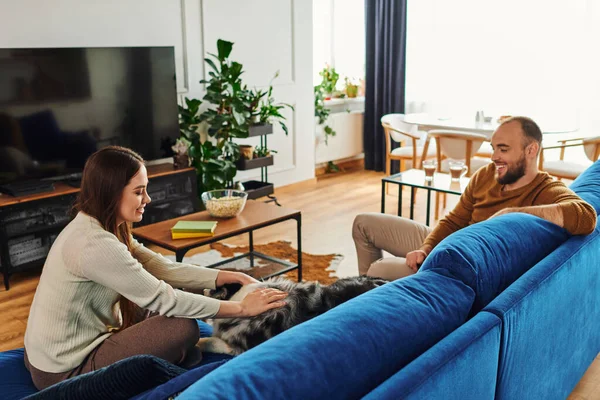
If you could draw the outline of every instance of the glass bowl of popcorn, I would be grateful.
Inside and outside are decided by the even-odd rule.
[[[238,216],[242,211],[245,205],[248,196],[246,192],[230,189],[219,189],[202,193],[201,198],[207,211],[212,217],[221,218],[232,218]]]

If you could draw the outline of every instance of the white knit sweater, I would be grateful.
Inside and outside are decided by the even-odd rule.
[[[30,363],[39,370],[54,373],[66,372],[80,365],[88,354],[111,334],[112,330],[120,326],[120,313],[117,302],[121,294],[141,307],[167,316],[197,318],[213,317],[219,310],[219,300],[178,290],[172,287],[191,289],[214,288],[218,270],[172,262],[146,248],[132,239],[132,253],[112,234],[106,231],[95,218],[80,212],[72,222],[67,225],[57,238],[48,255],[31,308],[25,336],[25,346]]]

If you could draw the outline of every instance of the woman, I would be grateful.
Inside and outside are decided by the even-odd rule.
[[[141,156],[126,148],[111,146],[102,149],[90,156],[84,168],[81,189],[75,207],[78,214],[60,233],[49,252],[31,308],[25,338],[25,363],[36,387],[40,390],[68,378],[104,367],[122,359],[139,354],[151,354],[176,364],[193,364],[194,347],[199,338],[199,331],[195,318],[253,316],[284,305],[285,293],[274,289],[256,290],[240,302],[221,301],[174,288],[196,289],[213,288],[228,283],[250,284],[257,281],[247,275],[171,262],[141,245],[130,234],[130,224],[142,220],[145,205],[151,202],[146,190],[148,182],[146,169]],[[160,314],[138,322],[143,309]]]

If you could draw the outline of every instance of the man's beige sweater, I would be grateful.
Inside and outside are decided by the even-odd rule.
[[[118,298],[122,295],[143,308],[163,315],[175,317],[202,318],[214,316],[219,311],[219,300],[175,289],[179,287],[190,289],[214,288],[218,271],[186,264],[174,263],[151,251],[132,239],[132,252],[112,234],[106,231],[95,218],[80,212],[72,222],[67,225],[57,238],[48,255],[31,308],[25,336],[25,346],[30,363],[39,370],[54,373],[66,372],[80,365],[88,354],[121,325]]]

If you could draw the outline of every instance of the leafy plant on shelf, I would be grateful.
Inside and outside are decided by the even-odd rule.
[[[285,103],[276,103],[272,95],[273,89],[272,82],[280,75],[278,70],[269,84],[269,87],[267,91],[253,91],[253,99],[258,98],[260,107],[258,113],[258,119],[261,124],[269,124],[274,122],[272,121],[277,121],[287,136],[288,134],[288,128],[284,122],[286,119],[280,112],[283,108],[288,108],[293,111],[295,109],[292,105]]]
[[[258,158],[270,156],[273,153],[278,153],[276,152],[278,151],[269,149],[265,146],[257,146],[254,150],[253,154],[254,158]]]
[[[243,65],[229,59],[234,43],[218,39],[217,44],[217,55],[209,53],[210,57],[205,59],[210,69],[208,73],[210,79],[199,81],[206,85],[206,93],[203,98],[204,102],[209,104],[209,108],[200,114],[201,100],[185,98],[186,107],[179,107],[180,119],[180,134],[190,141],[189,154],[192,164],[197,169],[199,194],[206,191],[233,186],[233,180],[237,172],[235,163],[240,157],[239,145],[232,139],[247,138],[249,134],[249,128],[253,123],[278,121],[287,135],[288,130],[284,123],[285,117],[279,112],[283,108],[292,106],[281,103],[275,103],[272,97],[272,85],[267,91],[251,90],[242,83]],[[200,123],[206,123],[209,140],[201,141],[197,129]]]

